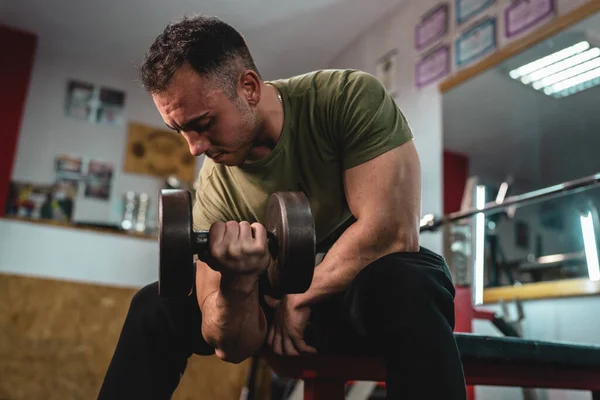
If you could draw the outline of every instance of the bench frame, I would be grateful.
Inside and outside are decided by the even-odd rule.
[[[501,358],[478,358],[467,356],[462,359],[467,385],[509,386],[513,387],[584,390],[591,391],[593,400],[600,400],[600,363],[596,366],[591,365],[578,367],[561,366],[554,363],[537,363],[501,360]],[[287,357],[270,354],[262,354],[270,366],[279,376],[304,380],[304,400],[345,400],[347,381],[385,381],[385,368],[383,360],[377,357],[362,357],[326,355]],[[473,339],[495,340],[495,338],[471,335]],[[458,335],[465,339],[466,335]]]

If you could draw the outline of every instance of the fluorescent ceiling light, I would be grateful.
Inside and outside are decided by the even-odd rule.
[[[588,41],[583,41],[508,72],[510,77],[547,95],[555,97],[564,97],[600,84],[600,48],[591,46]]]
[[[473,289],[474,302],[476,306],[483,304],[484,280],[485,268],[484,270],[485,254],[485,214],[480,212],[475,215],[475,236],[474,279],[475,283]],[[486,187],[482,185],[477,185],[475,197],[476,207],[479,210],[485,208],[486,200]]]
[[[598,254],[593,220],[591,211],[588,214],[580,217],[582,231],[584,242],[585,252],[588,269],[589,279],[593,281],[597,281],[600,280],[600,266],[598,258]]]

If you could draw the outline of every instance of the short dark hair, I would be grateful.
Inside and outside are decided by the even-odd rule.
[[[140,68],[139,73],[142,84],[148,93],[158,93],[166,90],[176,70],[187,62],[197,73],[207,75],[216,80],[225,92],[232,97],[235,95],[239,73],[244,69],[251,69],[260,75],[243,36],[230,25],[215,17],[197,16],[185,17],[179,21],[169,24],[151,45]]]

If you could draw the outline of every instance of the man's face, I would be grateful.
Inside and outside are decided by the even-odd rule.
[[[256,139],[259,123],[256,111],[238,91],[237,97],[234,101],[227,95],[219,85],[198,74],[188,65],[184,65],[176,71],[167,90],[152,96],[155,104],[164,121],[168,127],[179,132],[187,141],[192,155],[199,156],[204,153],[216,162],[227,165],[240,165],[245,161]]]

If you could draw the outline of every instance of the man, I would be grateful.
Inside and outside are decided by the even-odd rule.
[[[386,357],[388,399],[462,399],[466,398],[461,364],[454,337],[454,288],[443,258],[419,246],[420,164],[407,121],[380,83],[371,75],[355,70],[325,70],[269,82],[263,81],[241,34],[219,19],[199,16],[182,20],[167,27],[150,48],[141,69],[141,79],[167,126],[185,138],[193,156],[207,155],[200,174],[193,215],[195,229],[209,230],[212,262],[197,262],[195,293],[184,301],[159,299],[155,283],[135,294],[99,397],[103,399],[168,399],[176,388],[190,354],[213,355],[237,364],[265,347],[278,354],[291,356],[314,352],[376,353]],[[318,241],[323,240],[349,221],[353,220],[315,269],[313,282],[306,293],[287,296],[276,302],[260,293],[259,278],[273,261],[267,250],[263,211],[270,193],[286,190],[303,191],[310,200]]]

